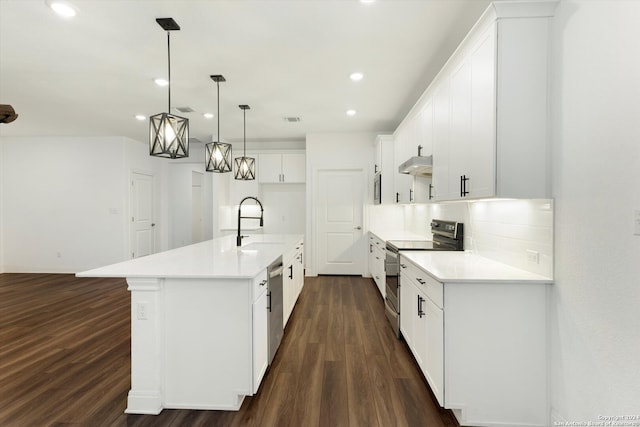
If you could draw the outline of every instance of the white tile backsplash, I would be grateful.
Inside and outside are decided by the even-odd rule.
[[[373,206],[370,210],[370,224],[376,224],[372,229],[378,228],[403,230],[430,237],[430,223],[433,218],[459,221],[465,224],[465,249],[494,260],[528,271],[553,278],[553,201],[549,199],[530,199],[528,200],[494,200],[429,204]],[[530,261],[527,250],[538,252],[539,263]]]

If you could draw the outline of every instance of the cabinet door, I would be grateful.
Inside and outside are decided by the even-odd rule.
[[[444,360],[444,342],[443,337],[444,332],[443,311],[428,298],[422,296],[424,300],[422,303],[422,309],[424,314],[420,320],[420,326],[416,328],[422,336],[420,344],[417,343],[418,351],[421,355],[423,372],[430,386],[440,405],[443,406]]]
[[[398,130],[394,137],[394,152],[395,164],[392,172],[395,178],[394,181],[394,189],[393,202],[401,204],[410,203],[413,191],[413,177],[410,175],[402,174],[398,172],[398,166],[410,158],[410,139],[412,135],[409,128],[409,124],[403,124],[403,127]]]
[[[304,281],[304,265],[303,253],[301,249],[296,253],[294,261],[293,273],[294,291],[294,297],[292,305],[293,309],[302,289]]]
[[[306,158],[305,154],[293,153],[282,154],[282,182],[293,183],[304,183],[306,180]]]
[[[449,79],[444,79],[436,89],[434,93],[434,109],[433,132],[433,172],[431,193],[435,200],[445,200],[449,193],[449,150],[450,128],[450,83]]]
[[[469,60],[464,60],[454,72],[451,79],[451,125],[450,129],[449,162],[450,190],[446,199],[451,200],[459,199],[465,197],[463,190],[463,177],[467,178],[469,173],[466,169],[467,159],[469,155],[469,149],[471,133],[471,66]]]
[[[295,301],[295,286],[293,278],[293,274],[294,264],[295,259],[293,259],[288,262],[284,264],[285,266],[283,273],[283,322],[285,326],[287,322],[293,309]]]
[[[477,198],[494,196],[496,180],[496,86],[496,55],[495,26],[488,30],[472,52],[470,57],[471,79],[471,118],[470,139],[466,152],[468,158],[465,169],[469,178],[468,185],[469,197]]]
[[[267,292],[263,292],[259,298],[253,303],[253,394],[257,392],[260,384],[268,366],[268,325],[267,318],[268,314],[267,309]]]
[[[417,290],[408,277],[403,275],[400,279],[400,329],[408,345],[413,353],[415,346],[414,317],[416,317],[416,308],[414,302],[416,300]]]
[[[414,356],[423,373],[425,372],[425,366],[427,358],[427,319],[425,314],[426,298],[424,294],[416,289],[416,292],[413,299],[413,309],[412,313],[414,317]]]
[[[278,153],[278,154],[269,153],[267,154],[259,154],[258,161],[258,178],[260,183],[279,183],[282,179],[282,154]]]

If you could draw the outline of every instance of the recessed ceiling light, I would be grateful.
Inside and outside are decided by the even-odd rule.
[[[70,3],[66,1],[60,0],[46,0],[46,4],[57,14],[62,17],[69,18],[73,17],[77,15],[77,11],[75,7]]]
[[[355,116],[356,114],[356,110],[350,109],[346,111],[346,114],[349,116]]]
[[[138,121],[142,121],[146,120],[146,116],[138,114],[138,115],[135,116],[135,117]]]
[[[362,80],[363,76],[363,73],[359,72],[352,72],[354,73],[350,74],[350,79],[355,82],[355,81],[359,81]]]
[[[154,83],[159,86],[163,87],[168,85],[169,83],[169,81],[163,78],[156,78],[155,80],[154,78]]]
[[[205,113],[203,114],[204,118],[208,119],[212,119],[214,116],[214,114],[210,113]]]

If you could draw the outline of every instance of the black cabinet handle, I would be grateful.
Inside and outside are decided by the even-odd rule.
[[[374,164],[374,173],[377,173],[378,172],[378,168],[377,164]]]
[[[396,203],[399,203],[399,192],[396,192]]]
[[[374,252],[373,251],[373,246],[374,245],[370,244],[370,253]]]
[[[267,293],[267,300],[268,298],[267,305],[267,309],[270,313],[271,311],[271,293],[269,290]]]
[[[293,279],[293,265],[290,265],[289,268],[289,279]]]
[[[264,280],[260,282],[259,286],[264,286],[267,282],[267,280]]]
[[[418,277],[418,278],[415,279],[419,282],[419,283],[424,285],[426,282],[422,279]]]
[[[460,185],[460,196],[463,197],[467,196],[469,193],[469,191],[467,191],[467,184],[469,180],[469,178],[465,176],[467,175],[463,175],[461,176]]]
[[[418,296],[418,315],[421,319],[425,314],[422,308],[422,302],[426,301],[419,295]]]
[[[429,200],[432,200],[433,198],[432,189],[433,191],[433,185],[431,184],[429,184]]]
[[[411,189],[409,189],[409,201],[412,202],[413,200],[413,190]]]

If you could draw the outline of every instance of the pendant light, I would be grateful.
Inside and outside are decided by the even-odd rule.
[[[246,157],[246,110],[250,109],[249,105],[239,105],[239,108],[243,110],[244,122],[243,141],[243,156],[241,157],[235,158],[235,180],[255,180],[255,158]]]
[[[227,80],[221,75],[210,75],[211,79],[216,82],[217,88],[217,115],[218,119],[217,134],[217,140],[213,141],[205,146],[206,150],[205,157],[206,171],[220,173],[230,172],[232,170],[231,163],[232,151],[231,144],[220,142],[220,116],[219,107],[220,103],[219,98],[219,82],[224,82]]]
[[[159,18],[155,20],[167,33],[168,69],[168,108],[167,112],[158,114],[150,117],[150,155],[155,156],[175,159],[188,157],[189,153],[189,119],[171,114],[171,87],[170,32],[180,30],[179,25],[171,18]]]

